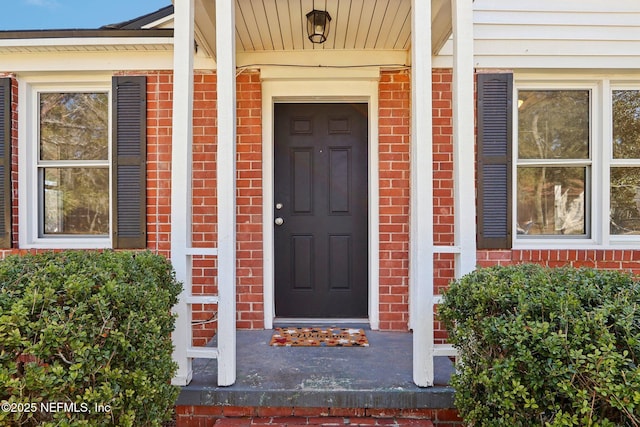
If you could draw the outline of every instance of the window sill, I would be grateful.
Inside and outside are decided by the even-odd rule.
[[[639,238],[634,240],[615,241],[611,241],[606,245],[595,241],[591,239],[586,239],[581,241],[571,240],[542,240],[522,242],[514,242],[512,246],[512,250],[612,250],[633,249],[637,249],[640,244],[640,235]]]
[[[63,249],[112,249],[111,238],[97,238],[57,237],[55,238],[40,238],[30,242],[20,242],[20,249],[46,249],[50,250]]]

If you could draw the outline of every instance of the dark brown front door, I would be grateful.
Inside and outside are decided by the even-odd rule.
[[[365,318],[368,312],[368,121],[366,104],[275,104],[274,179],[275,309],[278,317],[323,318]]]

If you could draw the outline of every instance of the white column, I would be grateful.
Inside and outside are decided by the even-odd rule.
[[[191,245],[191,218],[192,146],[193,136],[192,127],[193,105],[193,67],[194,45],[194,0],[181,0],[175,2],[174,21],[174,53],[172,145],[171,222],[171,261],[176,273],[176,278],[184,284],[185,288],[180,296],[178,304],[172,310],[177,314],[176,327],[172,336],[174,348],[173,356],[178,365],[178,370],[172,382],[176,385],[187,385],[192,379],[192,366],[191,359],[187,357],[187,351],[192,343],[190,306],[185,301],[191,294],[191,271],[186,252]]]
[[[235,2],[231,0],[216,0],[216,41],[217,63],[217,126],[218,132],[217,155],[217,194],[218,216],[218,285],[219,295],[218,318],[218,385],[223,386],[233,385],[236,378],[236,86],[235,53]]]
[[[476,216],[475,193],[474,106],[474,73],[473,0],[452,0],[453,36],[453,101],[454,181],[455,243],[461,250],[456,260],[456,278],[474,270],[476,266]]]
[[[432,69],[431,46],[431,1],[412,0],[412,27],[411,56],[412,66],[411,159],[410,269],[410,279],[411,323],[413,330],[413,380],[419,387],[433,386],[433,341],[434,337],[433,318],[433,180],[432,147]]]

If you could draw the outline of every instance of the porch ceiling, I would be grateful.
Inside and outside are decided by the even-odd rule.
[[[411,34],[411,0],[236,0],[236,49],[238,53],[305,50],[398,50],[405,51],[410,48]],[[196,38],[209,54],[215,57],[215,2],[211,0],[196,0]],[[451,0],[431,0],[432,8],[432,52],[436,54],[451,34]],[[328,40],[322,44],[312,44],[306,36],[306,14],[315,8],[328,11],[332,18]]]

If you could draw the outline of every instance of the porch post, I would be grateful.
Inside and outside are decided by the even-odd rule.
[[[192,361],[187,356],[188,349],[191,345],[191,324],[190,305],[186,302],[191,293],[191,271],[187,256],[187,248],[191,246],[191,212],[192,143],[193,139],[192,124],[193,106],[194,0],[175,1],[174,18],[174,52],[172,146],[171,189],[171,261],[176,273],[176,278],[186,286],[179,298],[178,304],[172,310],[178,315],[175,330],[172,336],[174,348],[173,358],[179,366],[177,372],[172,384],[184,386],[188,384],[192,377]]]
[[[455,263],[457,278],[474,270],[476,266],[476,226],[475,181],[474,118],[474,89],[473,6],[473,0],[452,0],[453,36],[453,121],[454,189],[454,214],[455,245],[461,247]]]
[[[412,85],[411,140],[411,178],[409,286],[412,304],[411,323],[413,330],[413,379],[416,385],[424,387],[433,385],[434,372],[433,367],[434,337],[433,316],[433,196],[432,131],[432,71],[431,36],[431,2],[422,0],[412,0],[411,56],[412,66]]]
[[[233,385],[236,378],[236,105],[235,28],[235,0],[216,0],[216,43],[217,65],[217,178],[218,234],[218,291],[219,295],[218,316],[218,385],[223,386]]]

